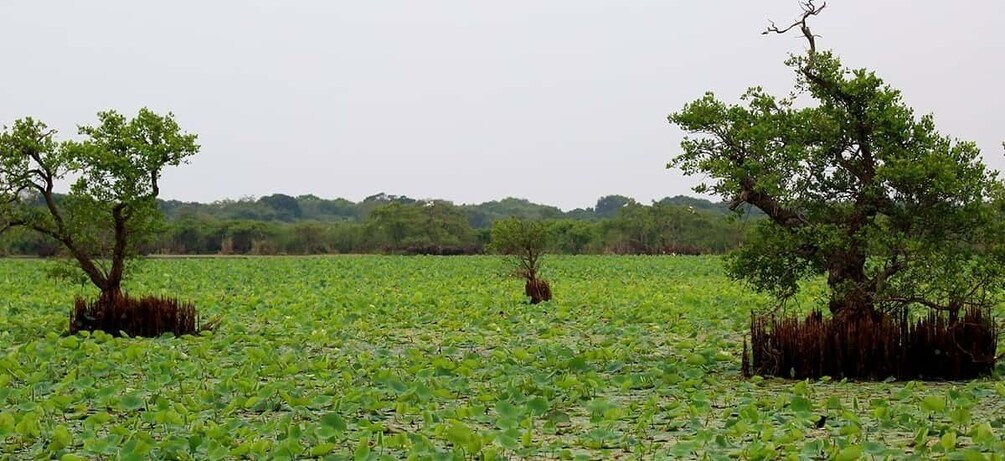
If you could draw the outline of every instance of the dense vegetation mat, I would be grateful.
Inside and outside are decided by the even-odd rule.
[[[94,294],[45,279],[44,261],[0,260],[0,458],[23,459],[307,459],[501,459],[542,458],[628,459],[857,459],[912,458],[983,459],[1005,451],[1005,386],[998,378],[957,383],[798,381],[740,377],[740,354],[751,308],[767,302],[724,278],[718,259],[685,257],[562,257],[549,260],[546,276],[560,297],[535,305],[527,304],[519,279],[504,278],[505,269],[495,257],[367,257],[160,260],[143,262],[127,286],[130,291],[190,299],[209,318],[223,313],[225,320],[213,333],[152,339],[118,338],[102,333],[66,336],[66,313],[75,296]],[[823,289],[810,285],[800,302],[808,308]]]

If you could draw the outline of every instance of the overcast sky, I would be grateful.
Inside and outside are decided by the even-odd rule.
[[[70,137],[79,123],[94,123],[96,111],[110,109],[132,114],[141,107],[174,112],[184,129],[198,134],[203,149],[189,164],[165,173],[162,198],[204,202],[279,192],[358,200],[379,192],[473,203],[513,196],[569,208],[592,206],[601,195],[622,194],[644,201],[690,192],[696,181],[664,167],[677,151],[682,133],[667,123],[666,116],[710,89],[731,102],[748,86],[761,85],[778,94],[788,93],[794,74],[781,62],[804,45],[796,36],[760,36],[769,18],[785,24],[799,13],[795,0],[745,1],[441,0],[360,1],[143,1],[7,1],[0,5],[0,122],[6,124],[25,115],[40,118]],[[833,0],[813,25],[821,48],[834,48],[849,67],[869,67],[899,89],[919,114],[933,112],[941,132],[979,143],[987,162],[998,169],[1005,165],[1005,1]]]

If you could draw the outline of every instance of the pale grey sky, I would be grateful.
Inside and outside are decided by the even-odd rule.
[[[161,197],[202,202],[278,192],[359,199],[378,192],[472,203],[515,196],[568,208],[592,206],[600,195],[623,194],[644,201],[690,192],[695,181],[663,167],[678,149],[681,133],[664,117],[710,89],[731,102],[748,86],[761,85],[780,95],[789,90],[793,74],[781,62],[804,45],[794,36],[760,36],[769,18],[783,24],[799,13],[795,0],[739,1],[454,0],[340,1],[149,1],[7,1],[0,5],[0,123],[30,114],[69,136],[79,123],[92,123],[98,110],[114,109],[131,114],[141,107],[174,112],[185,129],[199,134],[202,150],[190,164],[166,173]],[[990,166],[1005,167],[1005,1],[833,0],[814,24],[822,48],[834,48],[850,67],[869,67],[901,90],[919,114],[934,112],[941,132],[977,142]]]

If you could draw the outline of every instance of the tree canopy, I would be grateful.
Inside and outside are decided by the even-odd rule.
[[[681,144],[682,152],[667,165],[707,179],[694,190],[715,194],[729,201],[734,211],[747,204],[761,210],[770,218],[759,223],[753,238],[731,257],[729,271],[758,289],[784,298],[796,292],[798,280],[825,273],[830,290],[829,308],[833,314],[853,315],[918,305],[950,310],[987,302],[987,296],[1002,284],[1001,253],[997,241],[998,220],[991,203],[1001,195],[998,177],[983,164],[976,144],[939,134],[932,115],[918,116],[903,102],[901,93],[868,69],[847,69],[832,51],[819,51],[808,21],[824,8],[807,2],[801,18],[785,29],[772,25],[765,34],[800,31],[808,44],[805,54],[792,56],[786,63],[796,72],[795,92],[778,98],[757,87],[749,89],[738,104],[727,104],[710,92],[668,117],[688,134]]]
[[[491,230],[491,239],[490,246],[495,252],[506,255],[507,263],[512,268],[512,275],[525,279],[525,294],[530,297],[530,303],[535,304],[553,299],[550,284],[541,277],[542,259],[549,245],[548,240],[552,235],[546,222],[538,220],[528,220],[513,218],[509,218],[495,223]]]
[[[509,256],[516,276],[532,280],[539,276],[541,258],[546,252],[550,236],[547,224],[543,221],[509,218],[497,222],[492,226],[490,248],[497,253]]]
[[[56,141],[56,131],[32,118],[19,119],[0,133],[0,232],[16,227],[25,227],[52,238],[63,245],[92,283],[105,294],[119,293],[127,258],[135,253],[139,244],[153,235],[162,216],[156,200],[163,168],[180,164],[199,150],[195,135],[182,132],[172,114],[162,116],[144,108],[131,120],[114,111],[99,112],[97,125],[78,127],[82,140]],[[54,188],[63,180],[72,181],[67,195],[57,195]]]

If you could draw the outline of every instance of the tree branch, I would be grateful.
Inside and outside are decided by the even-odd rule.
[[[933,310],[954,313],[958,312],[963,308],[968,306],[975,307],[985,307],[984,303],[977,302],[958,299],[952,299],[946,304],[940,304],[931,300],[917,296],[892,296],[878,299],[876,303],[896,303],[904,305],[911,304],[919,304]]]
[[[39,190],[45,200],[46,206],[50,214],[56,222],[59,233],[65,235],[65,226],[63,218],[58,208],[55,203],[53,196],[55,174],[46,162],[42,159],[40,154],[36,151],[25,152],[36,164],[38,167],[31,171],[37,171],[41,177],[43,184],[32,183],[35,188]],[[64,239],[60,238],[61,242]]]
[[[151,196],[155,198],[159,195],[159,186],[158,182],[160,173],[159,169],[154,169],[150,172],[151,186]]]
[[[745,177],[741,182],[741,193],[735,198],[731,202],[729,206],[730,210],[734,211],[743,203],[748,203],[758,208],[766,214],[777,224],[787,228],[792,228],[808,224],[804,217],[794,210],[784,207],[771,195],[757,189],[757,183],[755,179],[750,177]]]
[[[807,52],[808,58],[806,65],[800,71],[809,81],[829,90],[851,110],[853,99],[850,95],[842,91],[835,85],[816,74],[811,71],[817,52],[815,40],[819,36],[812,33],[808,23],[809,18],[820,14],[826,6],[826,2],[817,7],[813,0],[809,0],[801,5],[803,13],[800,19],[784,29],[780,29],[773,24],[761,34],[764,35],[771,33],[783,34],[796,27],[798,27],[806,40],[809,48]]]
[[[856,177],[861,185],[871,184],[875,175],[876,161],[872,153],[872,146],[870,140],[873,130],[872,124],[868,120],[865,109],[860,101],[846,90],[836,81],[820,74],[815,67],[815,61],[817,50],[815,40],[818,36],[812,33],[808,23],[808,19],[819,14],[826,8],[826,3],[817,6],[813,0],[808,0],[800,5],[804,11],[799,19],[784,29],[777,27],[773,22],[763,34],[775,33],[782,34],[798,27],[808,44],[807,60],[799,71],[811,85],[815,85],[821,89],[824,94],[834,99],[843,106],[854,125],[854,141],[849,147],[855,146],[858,161],[853,163],[843,158],[843,149],[836,152],[836,162]],[[881,198],[865,196],[861,187],[856,193],[855,209],[856,221],[862,221],[875,214],[881,207],[888,208],[890,204]],[[859,230],[853,227],[852,232]]]
[[[886,302],[902,304],[904,305],[911,304],[919,304],[934,310],[940,311],[955,312],[959,310],[949,305],[944,305],[916,296],[896,296],[892,297],[880,298],[877,302],[882,303]]]
[[[71,235],[67,232],[65,222],[54,198],[54,179],[56,175],[52,169],[42,158],[38,151],[29,151],[24,153],[35,162],[43,184],[31,183],[32,187],[36,188],[42,194],[47,210],[52,217],[56,225],[55,230],[37,225],[31,225],[32,229],[49,236],[63,243],[77,261],[81,268],[95,285],[105,291],[107,284],[107,274],[97,267],[87,253],[78,246]],[[56,131],[52,130],[44,134],[43,138]]]
[[[63,243],[63,238],[59,234],[55,232],[51,229],[46,228],[36,224],[25,223],[24,225],[38,232],[53,238]]]
[[[126,225],[127,218],[126,213],[127,206],[123,203],[118,203],[112,208],[112,212],[114,227],[114,237],[115,239],[113,251],[111,268],[106,277],[106,283],[109,285],[104,290],[118,290],[124,271],[128,235]]]
[[[874,292],[882,292],[887,280],[902,270],[907,268],[908,264],[908,259],[906,254],[902,260],[900,257],[900,253],[893,254],[893,256],[889,265],[888,265],[872,279],[872,287]]]
[[[815,5],[815,0],[809,0],[800,4],[803,10],[801,18],[783,29],[778,28],[773,21],[768,21],[772,23],[766,30],[762,32],[763,36],[771,33],[784,34],[790,30],[799,27],[802,33],[807,40],[809,45],[809,51],[812,56],[816,51],[815,38],[819,36],[812,34],[807,22],[810,17],[818,15],[826,6],[826,2],[822,3],[819,7]]]
[[[757,182],[755,178],[745,176],[740,183],[741,189],[740,194],[733,199],[729,205],[730,211],[735,211],[744,203],[748,203],[760,209],[776,223],[784,227],[791,228],[806,224],[806,220],[796,211],[784,207],[772,196],[757,189]],[[750,156],[745,147],[730,136],[726,131],[719,129],[713,129],[709,132],[728,148],[727,157],[729,161],[737,166],[742,166]]]
[[[46,177],[44,172],[40,169],[38,168],[34,168],[36,169],[31,169],[26,172],[26,173],[30,175],[33,174],[40,177],[44,179]]]
[[[15,227],[22,226],[27,224],[27,222],[23,220],[16,220],[14,221],[10,221],[4,224],[4,225],[0,230],[0,235],[4,234],[7,231]]]

